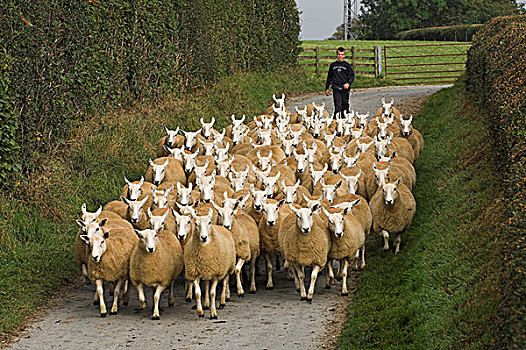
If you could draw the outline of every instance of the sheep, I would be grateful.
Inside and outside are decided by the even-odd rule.
[[[373,218],[373,228],[375,232],[381,232],[384,238],[384,250],[389,250],[389,234],[397,233],[395,240],[395,255],[399,252],[401,240],[401,233],[410,226],[416,210],[416,202],[410,190],[402,182],[401,176],[395,182],[387,183],[382,186],[382,190],[377,192],[372,198],[370,202],[370,207]]]
[[[175,234],[177,229],[176,230],[176,225],[174,216],[170,214],[170,208],[160,208],[153,211],[149,208],[147,212],[149,218],[150,228],[156,231],[160,228],[166,230]]]
[[[200,193],[198,190],[194,190],[193,188],[193,184],[189,182],[189,184],[188,188],[187,188],[179,183],[177,183],[177,190],[175,200],[180,204],[184,206],[194,204],[200,197]]]
[[[382,103],[382,107],[378,109],[375,113],[375,116],[383,116],[387,117],[393,114],[398,118],[400,114],[400,111],[394,107],[391,106],[394,104],[394,100],[392,97],[390,102],[388,103],[385,102],[385,98],[382,98],[381,103]]]
[[[81,235],[81,239],[91,248],[91,259],[88,259],[88,271],[90,280],[95,284],[100,307],[100,313],[101,317],[106,317],[107,311],[103,296],[103,281],[115,282],[113,304],[109,315],[117,314],[118,310],[118,299],[121,286],[129,277],[129,263],[131,254],[138,239],[131,229],[123,229],[118,231],[114,230],[100,234],[95,234],[90,237],[86,235]],[[125,294],[125,306],[127,303],[127,297]]]
[[[152,183],[157,186],[162,183],[169,182],[179,182],[184,183],[186,182],[186,178],[181,162],[173,158],[165,157],[161,157],[154,160],[149,159],[149,166],[144,177],[145,181]]]
[[[246,126],[244,125],[243,124],[246,118],[245,114],[241,119],[237,120],[234,114],[232,114],[231,117],[232,123],[226,127],[226,136],[232,139],[233,141],[233,132],[236,130],[244,130]]]
[[[313,211],[308,208],[303,208],[297,209],[292,205],[289,206],[293,213],[286,216],[279,229],[278,238],[280,244],[280,248],[286,261],[292,266],[299,281],[299,285],[301,300],[305,300],[309,303],[312,302],[316,281],[319,271],[325,267],[331,244],[330,235],[326,226],[317,215],[313,215]],[[305,276],[304,271],[304,267],[313,265],[310,284],[307,294],[304,283]]]
[[[213,116],[211,122],[208,123],[204,122],[203,118],[200,118],[201,128],[201,135],[207,140],[211,139],[212,138],[212,134],[213,126],[215,122],[215,118]]]
[[[390,177],[395,178],[402,176],[404,183],[411,191],[416,183],[416,173],[415,169],[411,163],[405,158],[397,156],[397,151],[394,151],[390,157],[380,157],[379,160],[380,164],[385,163],[391,164],[391,169],[388,174]]]
[[[185,142],[184,140],[184,145],[185,151],[193,152],[196,150],[197,146],[196,144],[197,140],[201,133],[201,129],[198,130],[194,132],[186,132],[182,130],[179,131],[183,134],[184,134]]]
[[[151,207],[152,209],[167,208],[173,206],[176,199],[176,195],[172,194],[174,187],[172,183],[169,188],[156,189],[154,185],[151,185],[152,202]],[[181,183],[177,183],[178,185]]]
[[[372,198],[376,191],[391,178],[395,178],[402,177],[405,185],[411,190],[416,182],[416,174],[413,169],[412,173],[403,166],[398,163],[394,166],[392,162],[378,162],[373,164],[374,176],[370,176],[366,178],[366,190],[368,198]]]
[[[127,213],[125,219],[129,221],[135,228],[144,229],[149,228],[149,224],[148,220],[144,214],[144,211],[150,207],[145,207],[146,202],[148,201],[148,197],[146,197],[142,200],[134,201],[129,200],[121,196],[121,200],[128,206]]]
[[[376,155],[378,158],[391,155],[395,150],[399,157],[406,158],[412,165],[414,162],[414,151],[411,145],[405,138],[399,137],[393,137],[393,133],[391,136],[385,140],[377,140],[375,137],[375,143]]]
[[[244,291],[241,282],[241,269],[245,261],[250,261],[251,275],[251,280],[249,292],[251,294],[256,293],[255,278],[255,266],[256,260],[260,253],[260,241],[258,227],[254,219],[245,213],[236,212],[242,199],[238,199],[233,208],[229,206],[221,207],[212,201],[213,206],[217,210],[219,218],[219,223],[223,225],[226,229],[230,231],[234,239],[236,252],[237,261],[235,269],[237,285],[237,292],[240,297],[244,296]]]
[[[81,206],[81,213],[82,211],[81,219],[82,221],[87,223],[95,221],[99,222],[104,219],[120,219],[121,217],[117,214],[113,212],[109,211],[103,211],[103,209],[101,205],[97,211],[92,213],[87,211],[87,207],[85,203]]]
[[[259,224],[260,246],[261,253],[264,257],[266,261],[267,273],[267,282],[266,289],[268,290],[273,289],[272,271],[273,269],[272,256],[281,253],[278,238],[278,234],[281,223],[286,216],[292,212],[288,206],[283,206],[285,200],[277,201],[269,199],[264,203],[262,205],[263,217]]]
[[[128,205],[122,201],[119,201],[115,200],[108,203],[104,206],[102,211],[105,212],[111,212],[116,214],[121,218],[127,220],[128,220]]]
[[[130,279],[137,290],[141,309],[145,308],[146,304],[143,286],[151,287],[155,289],[154,295],[152,320],[160,320],[159,303],[162,291],[169,286],[169,308],[174,306],[173,286],[175,279],[181,272],[183,268],[183,253],[180,242],[171,232],[159,228],[156,230],[148,229],[140,231],[134,230],[139,239],[132,252],[130,258]]]
[[[365,236],[364,231],[359,221],[352,215],[347,215],[348,208],[340,213],[331,213],[324,208],[323,211],[328,220],[328,225],[329,231],[334,234],[331,237],[331,247],[328,256],[326,288],[330,288],[330,285],[334,283],[334,273],[332,267],[332,260],[336,259],[340,261],[342,275],[342,285],[341,296],[348,296],[347,283],[347,272],[350,259],[355,259],[360,249],[364,248],[365,240]]]
[[[201,291],[199,283],[201,279],[207,281],[212,281],[210,288],[210,295],[211,299],[210,314],[210,319],[217,319],[217,312],[215,304],[216,288],[219,280],[223,279],[223,289],[221,295],[219,308],[225,307],[228,290],[228,283],[229,275],[234,272],[236,263],[235,243],[233,238],[226,228],[211,224],[212,210],[205,216],[192,215],[195,222],[195,229],[184,249],[185,278],[193,283],[197,304],[197,312],[199,318],[205,317],[201,302]]]
[[[123,189],[120,195],[131,200],[136,200],[144,198],[145,194],[151,196],[151,189],[152,183],[144,181],[144,177],[141,176],[141,179],[138,181],[131,182],[125,177],[126,184]]]
[[[286,204],[298,203],[302,203],[302,194],[310,194],[308,189],[300,185],[300,179],[293,185],[287,185],[285,180],[281,180],[282,193],[276,198],[277,200],[284,199]]]
[[[179,131],[179,127],[175,130],[171,130],[164,126],[164,129],[167,135],[163,137],[158,141],[157,148],[157,158],[164,157],[169,155],[166,147],[171,148],[181,147],[184,143],[184,138],[182,135],[178,135]]]
[[[365,174],[360,168],[355,166],[356,167],[348,167],[341,170],[338,174],[344,179],[348,189],[348,194],[358,194],[363,197],[367,198]]]
[[[404,120],[402,115],[400,115],[400,128],[401,128],[399,136],[406,138],[413,148],[414,152],[414,161],[416,161],[423,150],[424,144],[424,140],[420,132],[412,127],[412,121],[413,117],[411,114],[409,120]]]

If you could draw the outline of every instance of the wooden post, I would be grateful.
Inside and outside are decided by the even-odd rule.
[[[376,47],[373,47],[374,57],[374,70],[375,78],[377,78],[379,77],[378,60],[378,50],[377,52]]]
[[[353,70],[355,73],[356,76],[356,65],[355,50],[355,46],[351,46],[351,50],[352,64]]]
[[[316,55],[316,74],[318,75],[320,71],[320,59],[319,52],[319,48],[318,45],[315,49]]]

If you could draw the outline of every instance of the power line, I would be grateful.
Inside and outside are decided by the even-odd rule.
[[[351,40],[356,40],[357,36],[355,31],[352,30],[358,25],[358,16],[359,6],[360,0],[343,0],[344,2],[344,40],[348,41]]]

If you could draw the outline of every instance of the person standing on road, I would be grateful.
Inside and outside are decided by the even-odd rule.
[[[328,97],[330,93],[329,87],[332,85],[334,105],[334,116],[341,114],[345,111],[349,112],[349,103],[350,87],[354,80],[354,71],[349,63],[345,61],[345,50],[342,46],[337,49],[337,60],[330,64],[325,87],[325,93]]]

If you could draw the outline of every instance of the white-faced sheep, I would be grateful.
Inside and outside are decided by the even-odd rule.
[[[90,255],[91,259],[88,259],[88,271],[90,280],[95,284],[100,307],[100,312],[102,318],[108,314],[104,300],[103,281],[115,282],[115,286],[113,296],[113,304],[109,314],[116,314],[118,310],[118,299],[121,286],[129,277],[129,260],[134,247],[138,239],[132,230],[121,229],[105,232],[103,235],[95,234],[90,237],[83,235],[81,237],[91,249]]]
[[[155,289],[154,294],[153,309],[152,320],[160,320],[159,303],[162,291],[169,287],[169,306],[173,308],[174,304],[173,287],[175,279],[181,272],[183,268],[183,252],[180,243],[173,233],[165,230],[159,229],[157,230],[147,229],[142,231],[134,230],[139,239],[130,257],[130,279],[138,291],[140,306],[144,310],[146,304],[143,286],[151,287]]]
[[[293,267],[298,278],[301,300],[305,300],[310,303],[313,297],[317,277],[319,272],[325,267],[329,250],[331,245],[330,235],[326,226],[317,215],[313,215],[313,212],[307,208],[296,209],[292,204],[289,208],[294,212],[287,216],[281,224],[279,231],[279,240],[284,257],[291,267]],[[313,266],[308,294],[306,292],[304,282],[305,277],[304,268],[307,266]]]
[[[211,224],[212,211],[206,216],[200,216],[194,215],[195,225],[195,229],[184,249],[185,278],[193,283],[197,302],[197,313],[200,318],[204,317],[204,313],[201,302],[201,295],[200,280],[211,281],[210,292],[211,301],[210,312],[212,319],[217,319],[217,312],[215,304],[216,288],[219,280],[223,280],[223,287],[219,308],[225,307],[228,292],[228,283],[229,275],[235,271],[235,257],[236,257],[234,240],[230,232],[224,227]]]
[[[397,181],[383,185],[382,190],[377,192],[370,201],[370,207],[373,217],[373,228],[375,232],[381,232],[384,238],[384,249],[389,250],[389,235],[396,233],[395,244],[395,255],[399,252],[401,240],[401,233],[410,226],[416,210],[416,202],[410,190],[402,182],[402,178],[398,178]]]
[[[165,147],[171,148],[181,147],[184,143],[184,138],[182,135],[178,135],[179,131],[179,128],[175,129],[176,130],[171,130],[164,126],[164,130],[166,135],[161,138],[158,142],[157,147],[157,157],[164,157],[169,155]]]
[[[400,136],[406,138],[413,148],[415,156],[414,159],[416,161],[423,150],[424,146],[424,140],[421,134],[418,130],[414,129],[412,125],[413,116],[411,114],[408,120],[403,119],[403,115],[400,115],[400,125],[401,129],[400,132]]]
[[[331,213],[323,207],[323,212],[326,216],[328,220],[328,227],[331,234],[331,248],[328,254],[327,275],[326,288],[330,288],[330,285],[334,283],[334,274],[332,266],[332,260],[338,260],[344,265],[340,267],[342,272],[342,285],[341,296],[348,296],[347,283],[347,272],[350,259],[354,260],[359,252],[363,247],[365,243],[365,236],[363,228],[358,220],[352,215],[347,215],[348,208],[339,213]]]
[[[149,159],[149,166],[144,177],[145,181],[150,182],[157,186],[162,183],[169,182],[177,182],[186,183],[186,178],[181,162],[173,158],[166,157],[162,157],[154,160]]]

